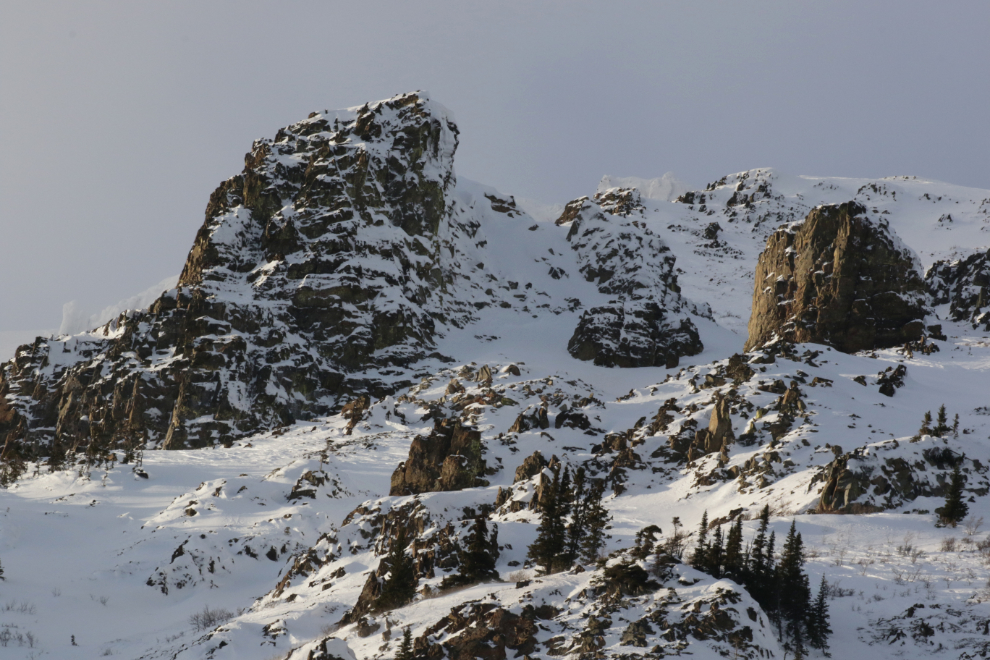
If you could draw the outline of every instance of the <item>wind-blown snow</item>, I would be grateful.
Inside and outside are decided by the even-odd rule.
[[[620,177],[604,175],[598,186],[597,192],[603,192],[611,188],[636,188],[640,193],[642,197],[655,200],[672,202],[680,196],[692,189],[688,184],[676,178],[674,172],[668,172],[658,178],[650,179],[644,179],[636,177]]]
[[[129,310],[141,310],[145,309],[165,292],[175,287],[179,279],[179,275],[168,277],[139,293],[103,308],[100,312],[91,313],[81,308],[74,300],[63,305],[63,316],[58,335],[72,335],[87,332],[96,328],[119,316],[123,312]]]

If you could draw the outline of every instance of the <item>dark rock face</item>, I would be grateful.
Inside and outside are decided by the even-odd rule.
[[[439,106],[418,94],[409,94],[342,113],[316,114],[254,144],[242,173],[222,183],[212,195],[177,288],[166,292],[145,312],[128,312],[92,335],[35,341],[0,369],[0,444],[6,443],[5,460],[60,454],[91,446],[93,454],[140,443],[167,448],[210,445],[337,410],[345,398],[364,393],[380,397],[401,385],[375,376],[382,369],[400,369],[432,353],[439,322],[456,325],[468,322],[474,309],[445,293],[456,279],[457,245],[450,235],[477,229],[452,212],[453,160],[458,131]]]
[[[510,657],[528,656],[539,649],[537,620],[550,619],[557,614],[553,607],[546,605],[536,608],[528,604],[519,615],[494,604],[475,602],[452,609],[451,613],[426,630],[414,643],[414,653],[417,658],[461,660],[473,660],[478,657],[487,660],[504,660]],[[445,642],[435,643],[430,640],[444,635]]]
[[[779,228],[770,238],[759,260],[746,350],[752,350],[777,337],[791,341],[825,343],[845,352],[851,352],[896,346],[919,339],[924,329],[923,318],[930,313],[926,288],[910,251],[902,245],[884,221],[877,222],[869,218],[865,208],[853,202],[817,207],[800,223]]]
[[[925,279],[935,305],[949,304],[949,318],[954,321],[971,323],[974,329],[982,326],[984,330],[990,330],[990,311],[985,311],[990,303],[990,251],[975,253],[961,260],[936,262],[927,272]]]
[[[838,446],[832,448],[837,455],[812,481],[812,486],[819,481],[824,481],[817,509],[818,513],[840,513],[857,514],[872,513],[898,507],[919,497],[944,497],[949,486],[952,468],[958,464],[967,475],[966,493],[981,496],[990,491],[987,466],[945,446],[942,439],[924,436],[917,442],[909,445],[913,450],[907,457],[886,457],[858,449],[844,454]]]
[[[694,306],[681,296],[674,267],[675,259],[661,239],[647,228],[620,215],[606,216],[601,207],[585,199],[568,204],[558,223],[571,223],[567,238],[578,255],[581,274],[611,299],[607,305],[595,307],[584,312],[568,344],[568,351],[574,358],[609,367],[675,366],[681,356],[698,354],[703,348],[697,329],[688,314],[711,316],[707,309]],[[631,213],[629,206],[619,205],[624,214]]]
[[[476,486],[478,480],[484,473],[485,465],[482,456],[481,431],[463,427],[458,420],[443,419],[437,421],[434,428],[428,436],[421,436],[414,439],[410,448],[409,458],[396,469],[391,478],[390,495],[406,495],[416,493],[459,490]]]

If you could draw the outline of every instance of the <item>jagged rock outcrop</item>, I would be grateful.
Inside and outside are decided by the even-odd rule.
[[[634,208],[631,201],[620,195],[613,205],[618,215],[606,215],[601,206],[583,198],[568,204],[556,223],[569,226],[567,239],[578,257],[581,275],[588,281],[596,284],[600,292],[611,297],[608,304],[589,309],[583,313],[568,345],[568,351],[575,358],[608,367],[677,366],[680,357],[698,354],[704,348],[690,314],[711,317],[708,308],[695,306],[681,296],[674,267],[675,259],[666,244],[646,226],[624,217]]]
[[[949,304],[949,318],[954,321],[971,323],[974,329],[981,326],[986,330],[990,330],[990,310],[986,310],[990,303],[990,250],[974,253],[965,258],[949,261],[945,260],[937,261],[926,273],[925,279],[935,305]]]
[[[719,395],[714,406],[708,428],[699,430],[695,433],[695,439],[687,454],[688,460],[692,460],[696,457],[719,452],[727,453],[727,448],[735,439],[731,424],[730,413],[731,404],[729,399]]]
[[[476,486],[485,469],[482,453],[481,434],[478,430],[462,426],[458,419],[441,419],[436,421],[434,428],[429,435],[416,437],[411,444],[408,459],[397,467],[391,478],[390,495],[404,495],[427,492],[459,490]]]
[[[752,350],[777,337],[796,342],[826,343],[846,352],[897,346],[919,339],[924,331],[924,318],[930,311],[927,292],[912,251],[900,242],[885,221],[871,219],[865,207],[853,202],[838,205],[825,205],[812,210],[804,221],[781,227],[772,235],[759,259],[746,350]]]
[[[6,444],[5,459],[59,456],[90,446],[93,455],[139,443],[168,448],[211,445],[337,409],[342,398],[366,392],[380,397],[404,383],[381,377],[379,370],[402,368],[430,355],[441,326],[467,323],[475,309],[467,301],[445,294],[457,279],[458,247],[450,236],[473,233],[478,226],[452,212],[453,160],[459,132],[442,107],[417,92],[341,112],[317,113],[254,143],[242,173],[222,183],[214,192],[176,288],[163,294],[147,311],[126,313],[92,334],[36,340],[0,369],[0,444]]]
[[[983,496],[990,492],[990,481],[987,476],[989,467],[980,462],[967,459],[958,445],[954,448],[945,445],[942,439],[923,435],[918,441],[898,446],[898,441],[892,441],[892,455],[860,448],[846,454],[836,447],[838,454],[811,482],[812,486],[819,482],[824,482],[816,512],[860,514],[877,512],[897,507],[921,497],[944,497],[949,485],[952,468],[959,464],[967,477],[966,494]]]

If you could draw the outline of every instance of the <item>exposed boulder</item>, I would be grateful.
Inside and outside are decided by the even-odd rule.
[[[390,495],[407,495],[416,493],[459,490],[480,485],[479,480],[484,473],[485,463],[482,457],[481,431],[462,426],[458,419],[438,419],[429,435],[416,437],[411,444],[408,459],[395,470],[391,478]]]
[[[902,244],[885,221],[872,219],[864,207],[854,202],[821,206],[811,211],[804,221],[780,227],[769,239],[766,248],[759,258],[746,350],[752,350],[776,338],[797,342],[825,343],[845,352],[897,346],[919,339],[924,329],[924,317],[931,312],[926,288],[913,253]]]
[[[954,321],[971,323],[974,329],[981,326],[984,330],[990,330],[990,283],[990,250],[974,253],[963,259],[938,261],[926,273],[925,279],[935,305],[949,304],[949,318]]]
[[[513,483],[517,483],[521,481],[527,480],[541,473],[548,464],[548,462],[537,449],[533,454],[529,456],[516,468]]]

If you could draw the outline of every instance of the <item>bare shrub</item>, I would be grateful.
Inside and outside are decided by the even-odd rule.
[[[222,624],[231,619],[234,615],[232,611],[222,608],[211,609],[207,604],[202,611],[190,615],[189,620],[189,624],[198,632],[212,629]]]
[[[911,554],[914,549],[913,543],[914,539],[914,534],[911,532],[907,532],[903,538],[902,544],[898,545],[896,549],[899,555],[907,557]]]
[[[941,545],[941,552],[955,552],[957,545],[957,541],[955,537],[949,537],[942,540]]]
[[[984,522],[984,518],[981,516],[970,516],[963,521],[964,529],[967,536],[975,536]]]

